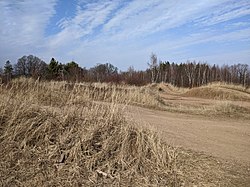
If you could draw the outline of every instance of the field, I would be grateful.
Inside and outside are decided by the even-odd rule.
[[[16,79],[6,85],[0,85],[0,186],[159,186],[249,186],[250,180],[250,90],[240,86],[217,83],[197,88],[190,89],[178,88],[168,84],[153,84],[141,87],[95,83],[84,83],[72,84],[64,82],[45,82],[28,79]]]

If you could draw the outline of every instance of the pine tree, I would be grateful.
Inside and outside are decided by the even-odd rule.
[[[49,65],[48,66],[48,72],[51,79],[57,78],[58,77],[59,69],[59,65],[58,61],[57,61],[53,58],[52,58]]]
[[[8,59],[8,61],[6,61],[4,68],[4,74],[6,78],[6,80],[7,82],[11,80],[12,72],[13,72],[13,68],[11,63]]]

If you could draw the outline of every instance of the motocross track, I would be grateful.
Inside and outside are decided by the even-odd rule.
[[[184,150],[184,156],[180,154],[180,159],[184,162],[181,164],[184,168],[186,179],[191,185],[187,186],[249,186],[250,182],[250,116],[250,104],[249,100],[250,96],[249,92],[244,92],[236,90],[226,90],[230,97],[234,95],[235,100],[225,100],[221,102],[229,102],[234,106],[245,109],[244,115],[238,116],[242,113],[236,110],[237,116],[220,114],[218,115],[194,114],[191,112],[178,112],[178,110],[158,110],[132,106],[129,106],[126,115],[128,119],[136,121],[139,126],[145,127],[154,131],[171,146],[178,147],[180,151]],[[181,92],[172,89],[167,86],[161,86],[161,90],[160,97],[163,102],[172,106],[183,106],[193,109],[201,107],[205,107],[216,106],[220,101],[217,99],[203,97],[203,93],[196,93],[192,95],[187,92]],[[193,183],[193,181],[200,181],[195,185]]]
[[[159,133],[161,137],[169,143],[175,146],[179,146],[198,151],[204,152],[207,154],[222,158],[228,160],[233,160],[246,163],[250,163],[250,119],[232,118],[221,116],[210,116],[186,114],[175,112],[162,111],[136,107],[131,107],[129,110],[129,117],[139,122],[138,124],[144,124],[149,128]],[[180,104],[195,107],[206,105],[205,106],[216,104],[218,100],[186,96],[174,90],[167,86],[164,86],[160,95],[164,102],[176,105]],[[250,102],[242,100],[229,101],[235,105],[250,109]],[[238,96],[242,93],[236,90],[231,90],[232,93]],[[244,97],[247,96],[250,98],[250,93],[243,93]]]
[[[213,119],[206,117],[202,117],[194,115],[181,114],[163,111],[152,110],[143,108],[138,108],[132,107],[130,111],[130,116],[140,124],[144,124],[148,128],[152,129],[154,131],[158,132],[163,139],[170,144],[183,147],[197,151],[201,151],[211,155],[221,157],[219,158],[231,159],[244,162],[250,162],[250,120],[219,119],[217,118]]]

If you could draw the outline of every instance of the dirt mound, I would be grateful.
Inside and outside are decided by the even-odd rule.
[[[150,84],[145,87],[154,91],[154,92],[158,92],[172,95],[178,95],[185,92],[187,90],[186,88],[182,88],[176,87],[170,84],[164,83],[152,83],[154,84]]]
[[[133,125],[128,124],[118,111],[114,104],[110,106],[91,103],[84,103],[81,107],[74,105],[66,105],[59,108],[50,106],[43,106],[32,103],[30,99],[20,99],[20,94],[10,94],[7,90],[4,94],[0,94],[0,122],[1,126],[0,131],[0,186],[179,186],[181,182],[180,177],[176,168],[176,155],[175,150],[165,144],[153,133],[149,131],[137,128]],[[26,96],[28,97],[33,94],[30,93]]]
[[[205,87],[200,87],[191,89],[182,95],[183,96],[192,97],[196,97],[208,99],[226,100],[239,101],[250,101],[250,94],[247,92],[242,91],[234,89],[224,87],[220,86],[203,86]]]

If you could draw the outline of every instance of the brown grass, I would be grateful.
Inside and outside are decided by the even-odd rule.
[[[215,82],[210,84],[207,86],[216,87],[220,87],[228,89],[236,90],[238,91],[250,93],[250,88],[247,88],[241,85],[233,84],[231,84],[223,82]]]
[[[250,102],[250,92],[245,88],[239,85],[234,85],[222,83],[213,83],[206,86],[199,87],[190,89],[186,88],[179,88],[169,84],[159,83],[161,84],[151,84],[144,87],[144,89],[149,90],[153,93],[157,93],[160,97],[159,101],[161,101],[160,110],[166,110],[172,112],[184,113],[191,114],[207,116],[228,117],[237,118],[241,118],[250,119],[250,110],[249,106],[246,102]],[[246,103],[240,103],[244,101]]]
[[[188,91],[189,89],[187,88],[177,87],[171,84],[165,83],[152,83],[154,84],[150,84],[146,86],[143,87],[146,88],[148,90],[153,90],[155,94],[156,93],[158,92],[162,93],[175,95],[179,95],[184,93]]]
[[[228,89],[223,88],[219,83],[197,88],[190,89],[178,88],[168,84],[152,84],[147,86],[141,87],[122,85],[115,85],[103,83],[87,83],[71,84],[64,82],[39,82],[32,79],[16,79],[7,86],[11,91],[10,94],[13,94],[17,93],[19,98],[25,100],[29,99],[34,104],[57,107],[61,107],[67,105],[82,105],[93,101],[96,102],[104,102],[128,105],[133,105],[163,110],[201,115],[215,116],[213,115],[232,117],[249,117],[249,109],[230,102],[230,100],[239,100],[247,101],[250,96],[247,92],[243,92],[243,87],[230,85],[226,85]],[[165,102],[161,97],[161,93],[190,97],[188,96],[195,97],[208,98],[223,101],[218,101],[208,105],[193,106],[189,104],[188,105]],[[6,92],[2,86],[2,92]]]
[[[70,90],[62,83],[36,83],[30,80],[20,80],[7,86],[1,88],[0,117],[1,128],[0,131],[0,182],[1,186],[179,186],[181,180],[176,167],[176,150],[168,146],[159,139],[156,134],[144,129],[137,128],[132,124],[128,124],[114,102],[109,106],[90,101],[89,98],[94,97],[92,92],[81,92],[76,89],[82,89],[82,87],[74,87]],[[119,99],[114,96],[109,96],[113,99]],[[80,98],[73,98],[74,94]]]
[[[129,122],[123,117],[121,107],[118,107],[118,103],[129,104],[151,107],[159,107],[161,104],[156,95],[143,88],[93,84],[75,84],[71,85],[64,82],[39,82],[29,79],[20,79],[12,82],[8,85],[1,85],[0,91],[0,186],[195,186],[233,186],[237,184],[247,184],[247,177],[228,173],[228,169],[219,163],[217,159],[193,152],[189,152],[171,147],[164,142],[154,133],[148,130],[136,126],[133,122]],[[248,172],[241,172],[242,167],[238,165],[239,174]]]
[[[198,106],[190,104],[182,104],[170,103],[166,103],[164,110],[171,112],[183,113],[196,115],[200,115],[210,117],[215,117],[219,118],[223,117],[227,118],[231,118],[240,119],[238,118],[245,119],[250,119],[250,108],[238,105],[233,103],[229,101],[217,101],[208,105],[200,105]]]
[[[185,93],[184,92],[183,96],[194,97],[204,98],[208,99],[223,100],[242,101],[250,101],[250,91],[245,88],[241,86],[235,85],[226,84],[220,83],[215,83],[205,86],[199,87],[191,89]]]
[[[190,150],[183,150],[183,147],[177,150],[179,154],[177,164],[177,166],[183,174],[185,183],[184,186],[188,186],[192,187],[197,186],[208,187],[206,186],[213,187],[221,186],[234,187],[245,187],[249,186],[250,180],[249,176],[250,172],[249,167],[250,165],[246,163],[244,164],[234,161],[229,161],[222,159],[213,157],[203,153],[197,152]]]
[[[20,97],[25,97],[25,99],[29,98],[33,103],[37,104],[55,106],[63,106],[69,104],[80,104],[91,101],[102,102],[108,102],[125,104],[135,105],[154,108],[159,108],[161,104],[160,100],[159,95],[155,94],[151,94],[150,91],[139,87],[122,85],[115,85],[102,83],[86,83],[72,84],[64,82],[40,82],[30,79],[21,78],[14,80],[6,87],[11,90],[10,94],[14,94],[18,93]],[[4,86],[3,85],[0,91],[5,92]]]

